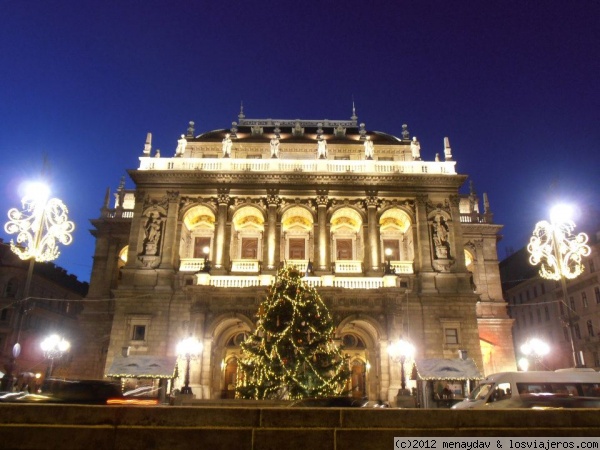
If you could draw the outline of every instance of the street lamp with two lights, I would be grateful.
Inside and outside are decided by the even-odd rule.
[[[22,199],[22,211],[14,207],[7,212],[9,220],[5,225],[4,229],[9,234],[16,234],[16,244],[11,240],[11,250],[23,260],[29,260],[29,266],[23,294],[16,311],[16,329],[11,359],[6,367],[7,371],[2,380],[2,389],[7,390],[14,380],[13,374],[17,360],[21,352],[20,338],[23,316],[27,312],[26,305],[29,298],[35,262],[46,262],[56,260],[60,254],[58,244],[69,245],[72,241],[72,234],[75,227],[73,222],[68,220],[68,209],[60,199],[50,198],[50,193],[48,187],[42,183],[33,183],[26,188],[26,193]]]
[[[50,360],[50,364],[47,369],[45,378],[47,379],[52,376],[53,368],[55,359],[60,359],[65,353],[69,351],[70,347],[70,342],[56,334],[54,334],[49,336],[41,342],[40,346],[43,352],[45,357]]]
[[[560,281],[563,304],[567,311],[567,318],[568,332],[572,356],[575,367],[581,367],[582,365],[575,348],[573,333],[574,324],[571,307],[567,302],[568,293],[566,283],[566,279],[576,279],[584,270],[582,258],[590,255],[592,249],[587,245],[588,237],[585,233],[574,234],[575,224],[571,219],[573,209],[567,205],[557,205],[550,212],[550,222],[544,220],[537,223],[527,248],[530,254],[529,262],[533,265],[540,265],[539,273],[542,278]]]

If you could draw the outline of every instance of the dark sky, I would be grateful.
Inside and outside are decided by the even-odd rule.
[[[349,119],[355,100],[357,115],[368,129],[399,135],[403,122],[420,139],[423,159],[433,160],[435,153],[443,153],[443,136],[449,136],[458,172],[469,176],[479,194],[487,193],[496,223],[505,224],[498,247],[501,260],[510,246],[516,250],[527,243],[536,221],[546,218],[554,196],[578,203],[581,222],[598,209],[600,129],[600,4],[599,0],[495,1],[285,1],[113,1],[29,0],[0,2],[0,91],[1,213],[20,204],[20,183],[39,174],[45,154],[51,166],[53,194],[65,202],[77,227],[71,247],[64,247],[56,263],[85,281],[89,280],[94,245],[89,219],[97,218],[108,186],[113,193],[126,169],[137,169],[147,132],[153,132],[153,147],[170,157],[189,120],[196,121],[196,133],[231,126],[243,102],[247,118]],[[11,239],[2,229],[0,236]]]

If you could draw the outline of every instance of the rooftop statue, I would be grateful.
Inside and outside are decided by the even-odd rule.
[[[175,157],[182,157],[185,151],[186,146],[187,144],[187,140],[186,140],[184,135],[182,134],[180,140],[179,138],[178,143],[175,154]]]
[[[222,142],[223,157],[225,158],[229,158],[231,154],[232,142],[231,138],[229,133],[228,132]]]
[[[411,142],[411,151],[413,160],[417,161],[421,160],[420,151],[420,144],[416,136],[414,136]]]
[[[278,158],[279,156],[279,147],[280,143],[279,138],[276,136],[272,138],[270,142],[271,158]]]
[[[326,159],[327,157],[327,143],[325,139],[321,136],[319,136],[317,152],[317,158],[320,159]]]
[[[367,136],[364,143],[365,153],[365,158],[368,160],[372,160],[374,156],[374,145],[369,136]]]

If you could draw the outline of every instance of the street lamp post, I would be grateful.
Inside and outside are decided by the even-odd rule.
[[[542,278],[560,281],[562,294],[562,301],[567,310],[568,331],[574,367],[582,367],[575,348],[573,329],[574,325],[570,306],[567,302],[568,291],[567,293],[566,279],[575,279],[585,270],[581,259],[590,254],[591,250],[587,243],[588,237],[585,233],[573,234],[576,225],[570,218],[572,209],[564,205],[558,205],[552,209],[550,222],[546,221],[541,221],[537,223],[527,248],[530,253],[529,261],[533,265],[540,265],[539,273]]]
[[[404,396],[406,392],[406,383],[405,364],[407,359],[412,358],[415,352],[414,346],[409,342],[403,339],[400,339],[393,343],[388,347],[388,352],[392,360],[397,363],[400,362],[401,376],[401,391]]]
[[[2,389],[7,390],[12,384],[14,379],[13,375],[17,359],[20,355],[21,350],[20,337],[23,316],[27,313],[26,304],[29,297],[35,262],[44,262],[56,260],[60,254],[58,244],[69,245],[72,241],[72,233],[75,227],[73,222],[68,220],[68,210],[61,200],[56,198],[49,199],[49,190],[43,183],[31,184],[21,202],[23,210],[13,208],[8,211],[9,220],[3,229],[9,234],[16,234],[16,244],[11,240],[11,250],[23,260],[29,260],[29,266],[23,294],[17,309],[15,338],[11,358],[7,367],[7,372],[2,381]]]
[[[182,358],[186,360],[185,376],[184,381],[184,386],[181,390],[181,394],[192,394],[192,390],[189,386],[190,378],[190,364],[191,360],[197,358],[202,353],[203,347],[202,343],[198,341],[195,337],[190,336],[190,337],[180,342],[177,346],[177,354]]]
[[[46,379],[52,376],[53,369],[54,365],[54,359],[60,359],[70,348],[70,342],[63,338],[55,334],[49,336],[41,342],[40,346],[46,358],[50,360],[50,364],[46,372]]]
[[[537,338],[531,338],[524,343],[520,348],[522,353],[528,358],[532,358],[534,362],[534,368],[539,371],[539,366],[542,362],[543,357],[549,353],[550,349],[547,343]],[[525,367],[524,370],[527,370],[528,364],[526,369]]]

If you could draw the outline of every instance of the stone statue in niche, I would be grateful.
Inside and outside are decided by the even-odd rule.
[[[369,138],[371,137],[367,136],[364,143],[365,153],[365,158],[368,160],[372,160],[374,155],[374,146],[373,141]]]
[[[160,239],[163,226],[163,220],[158,212],[155,211],[150,213],[146,222],[145,229],[144,252],[145,255],[154,256],[158,254]]]
[[[279,147],[280,143],[279,138],[276,136],[272,138],[270,142],[271,158],[278,158],[279,156]]]
[[[435,255],[437,259],[449,259],[449,244],[448,240],[449,232],[449,228],[444,218],[441,214],[437,214],[434,219],[432,223],[432,239],[434,246],[435,251]]]
[[[231,154],[232,142],[231,138],[229,133],[228,132],[222,142],[222,146],[223,156],[225,158],[229,158]]]

